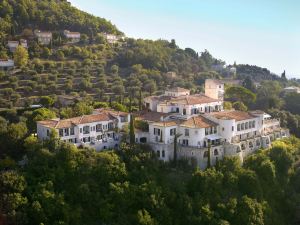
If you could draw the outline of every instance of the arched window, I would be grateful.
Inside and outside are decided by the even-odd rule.
[[[241,144],[242,151],[243,150],[245,150],[246,146],[245,148],[245,144]]]
[[[214,155],[217,156],[219,154],[218,149],[214,149]]]

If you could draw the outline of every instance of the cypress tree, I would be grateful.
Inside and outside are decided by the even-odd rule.
[[[130,138],[130,144],[133,145],[135,144],[135,140],[134,125],[134,117],[131,113],[130,116],[130,132],[129,130],[130,134],[129,132]]]

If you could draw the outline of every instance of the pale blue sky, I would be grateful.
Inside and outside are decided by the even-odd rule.
[[[114,24],[129,37],[151,39],[157,39],[161,38],[170,40],[174,38],[179,46],[183,48],[190,47],[199,52],[207,49],[216,57],[226,61],[229,65],[235,61],[238,63],[245,63],[265,67],[276,73],[281,73],[285,69],[289,77],[300,77],[300,0],[178,0],[69,0],[73,5],[85,11],[109,20]]]

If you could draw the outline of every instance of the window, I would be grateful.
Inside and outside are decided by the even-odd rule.
[[[62,137],[63,137],[63,129],[59,129],[59,136]]]
[[[218,133],[217,132],[217,127],[214,127],[214,134]]]
[[[160,157],[160,152],[161,151],[157,150],[157,157]]]
[[[219,153],[218,154],[218,149],[214,149],[214,154],[216,157]]]
[[[114,124],[111,122],[109,123],[108,124],[108,129],[113,129],[114,125],[113,127]]]
[[[80,128],[80,133],[82,133],[82,128]]]
[[[70,130],[70,135],[74,135],[75,134],[74,131],[74,127],[71,127]]]
[[[176,133],[176,128],[172,128],[174,129],[170,129],[170,136],[174,136]]]
[[[185,129],[185,136],[189,136],[189,129]]]
[[[208,128],[205,128],[205,135],[208,135],[209,133],[209,132]]]
[[[249,142],[249,147],[252,148],[253,148],[253,143],[251,142]]]
[[[160,129],[156,128],[154,128],[154,135],[160,135]]]
[[[64,129],[65,136],[69,136],[69,129],[67,128]]]
[[[255,121],[252,121],[252,127],[255,128]]]
[[[226,130],[224,129],[226,128],[222,127],[222,131]]]
[[[245,150],[246,149],[245,144],[242,144],[241,146],[242,150]]]
[[[182,142],[182,143],[184,146],[188,146],[188,140],[187,139],[183,139]]]
[[[186,115],[186,109],[183,109],[183,115]]]
[[[124,123],[122,122],[127,122],[127,117],[123,116],[121,116],[120,119],[121,122]]]
[[[260,146],[260,140],[258,138],[256,141],[256,146]]]
[[[234,131],[234,126],[232,126],[232,131]]]
[[[89,134],[90,132],[90,127],[88,126],[84,126],[83,129],[83,134]]]
[[[208,151],[205,151],[203,155],[204,158],[207,158],[208,156]]]
[[[50,133],[48,129],[47,130],[47,135],[49,138],[50,134]]]
[[[101,132],[102,130],[102,124],[97,124],[96,127],[96,132]]]
[[[245,128],[245,126],[243,122],[241,125],[241,130],[244,130]]]
[[[162,150],[162,158],[165,158],[165,150]]]
[[[246,122],[245,125],[245,129],[248,129],[248,122]]]
[[[239,123],[237,126],[237,131],[240,131],[241,129],[241,125]]]

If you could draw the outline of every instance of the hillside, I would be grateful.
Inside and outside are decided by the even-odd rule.
[[[0,6],[0,28],[1,36],[9,35],[13,36],[22,32],[26,28],[37,29],[49,31],[58,31],[66,29],[72,30],[91,35],[101,32],[116,33],[120,33],[117,28],[108,21],[102,18],[96,17],[81,11],[74,7],[68,2],[64,0],[2,0]]]
[[[245,102],[246,108],[237,104],[234,108],[243,109],[262,109],[268,111],[269,109],[286,110],[296,114],[299,109],[292,106],[288,96],[283,95],[283,88],[290,85],[300,85],[295,82],[283,79],[264,68],[247,65],[238,65],[223,67],[226,62],[215,58],[206,50],[200,53],[190,48],[182,49],[177,46],[175,40],[138,40],[116,36],[118,40],[112,42],[108,40],[104,33],[115,34],[121,34],[116,27],[104,19],[96,17],[81,11],[72,6],[66,1],[48,1],[44,0],[36,1],[29,0],[17,1],[4,0],[0,4],[1,21],[0,26],[1,33],[0,54],[1,59],[16,58],[16,54],[11,52],[7,45],[9,40],[17,41],[25,38],[28,44],[28,58],[23,65],[18,65],[13,69],[0,71],[0,110],[5,112],[9,109],[13,110],[26,108],[33,104],[40,104],[43,96],[50,97],[59,116],[68,118],[71,114],[66,115],[65,111],[74,106],[77,101],[82,100],[89,104],[105,102],[120,104],[126,110],[137,110],[141,108],[141,99],[152,94],[160,94],[168,88],[177,86],[187,88],[196,93],[203,91],[204,80],[208,78],[229,79],[229,86],[231,85],[230,80],[235,80],[248,89],[256,96],[256,101],[250,104]],[[34,34],[35,29],[52,32],[51,42],[47,45],[42,45]],[[81,33],[81,37],[78,43],[69,43],[63,32],[64,28]],[[295,135],[300,136],[299,117],[288,114],[288,119],[283,120],[283,124],[293,124]],[[300,99],[296,94],[292,99]]]
[[[0,225],[29,225],[33,224],[48,225],[136,225],[295,225],[300,223],[300,140],[294,137],[275,141],[269,149],[259,150],[245,159],[243,165],[234,157],[216,158],[216,166],[200,171],[197,165],[184,159],[164,162],[145,144],[134,144],[134,127],[141,128],[149,124],[136,121],[122,128],[124,136],[118,150],[108,149],[98,152],[92,148],[81,146],[76,147],[70,140],[65,142],[59,138],[60,132],[47,132],[49,139],[42,141],[38,139],[36,121],[54,118],[68,118],[90,114],[97,108],[112,108],[119,111],[133,112],[143,109],[142,100],[145,96],[162,94],[169,87],[181,87],[190,89],[192,94],[203,92],[204,79],[213,78],[223,80],[226,85],[224,108],[244,111],[258,109],[266,111],[276,118],[280,118],[282,127],[289,127],[291,134],[300,137],[300,116],[295,114],[300,114],[300,93],[284,93],[284,87],[300,85],[293,81],[271,74],[269,70],[255,66],[245,65],[224,66],[225,62],[212,56],[207,49],[200,53],[190,48],[182,49],[176,45],[176,40],[149,40],[126,38],[116,27],[106,20],[81,11],[63,0],[1,0],[0,5],[0,60],[13,59],[16,66],[0,69]],[[47,44],[43,44],[34,33],[35,29],[51,32],[52,38]],[[82,34],[76,42],[71,41],[64,34],[65,29]],[[26,41],[27,47],[18,44],[14,52],[8,47],[8,41]],[[114,132],[119,133],[121,128],[113,127]],[[192,130],[191,136],[198,134],[198,130]],[[126,144],[126,136],[133,140]]]

